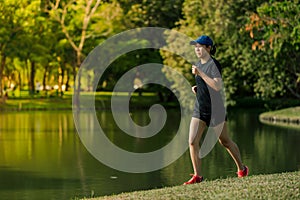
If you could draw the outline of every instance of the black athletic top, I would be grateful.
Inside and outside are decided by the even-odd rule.
[[[205,82],[200,76],[196,75],[195,77],[196,81],[197,89],[196,97],[197,95],[197,100],[199,104],[199,109],[200,113],[207,114],[215,113],[216,112],[225,112],[225,110],[224,103],[222,98],[221,91],[217,91],[212,88],[205,83]],[[222,71],[220,63],[215,59],[211,57],[205,64],[201,64],[200,60],[196,65],[196,66],[204,72],[208,77],[213,78],[221,78],[222,76]],[[213,109],[218,109],[216,110],[211,110]]]

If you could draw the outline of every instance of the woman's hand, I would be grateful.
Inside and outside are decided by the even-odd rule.
[[[196,67],[198,66],[192,65],[192,74],[197,75],[199,74],[199,69]]]
[[[192,86],[192,91],[195,95],[197,92],[197,86]]]

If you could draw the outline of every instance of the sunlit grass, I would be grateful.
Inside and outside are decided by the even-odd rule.
[[[279,110],[268,112],[262,113],[259,117],[260,121],[263,123],[271,125],[281,126],[295,128],[300,128],[300,107],[290,107],[292,108],[287,108]]]
[[[280,117],[279,116],[297,117],[300,118],[300,107],[295,107],[291,108],[288,108],[275,111],[266,113],[266,114],[276,116]]]
[[[61,97],[55,95],[50,97],[43,96],[43,93],[33,95],[29,95],[28,91],[25,92],[23,91],[20,97],[10,95],[9,93],[9,97],[4,103],[0,103],[0,110],[29,110],[40,109],[44,110],[65,109],[72,109],[72,104],[73,92],[65,92],[63,96]],[[117,95],[120,101],[128,98],[128,95],[130,95],[130,105],[138,107],[147,107],[152,105],[156,103],[159,103],[170,106],[177,106],[172,102],[160,102],[160,100],[156,93],[150,92],[143,92],[141,96],[136,92],[129,94],[126,92],[111,93],[113,92],[101,91],[103,92],[80,92],[80,97],[85,98],[94,98],[96,107],[100,105],[100,108],[109,108],[111,105],[111,95]]]
[[[269,117],[272,118],[285,118],[296,119],[300,119],[300,107],[293,107],[291,108],[287,108],[279,110],[274,111],[266,112],[260,115],[261,118]]]
[[[293,172],[277,174],[249,176],[241,179],[235,178],[220,179],[211,181],[205,181],[199,184],[184,186],[183,185],[179,186],[169,187],[144,191],[138,191],[116,195],[93,198],[93,200],[109,200],[120,199],[125,200],[129,199],[140,200],[146,200],[161,199],[161,200],[180,199],[244,199],[300,199],[300,171]]]

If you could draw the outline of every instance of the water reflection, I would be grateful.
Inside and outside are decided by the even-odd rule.
[[[75,129],[71,111],[65,112],[35,112],[1,113],[0,120],[0,199],[39,199],[43,197],[50,197],[46,199],[68,199],[76,197],[89,197],[93,192],[96,196],[130,191],[182,184],[187,178],[192,169],[188,151],[175,162],[169,166],[155,172],[139,174],[126,173],[114,170],[100,163],[90,155],[80,141]],[[242,110],[234,110],[229,112],[228,121],[228,127],[232,138],[239,146],[244,161],[250,168],[250,174],[269,173],[300,170],[300,156],[299,152],[300,130],[275,127],[260,124],[257,118],[259,113]],[[176,133],[180,119],[180,114],[177,110],[168,112],[168,120],[163,130],[153,138],[141,139],[135,138],[121,132],[115,124],[110,112],[98,112],[97,116],[108,138],[117,145],[125,149],[136,152],[145,152],[157,149],[170,142]],[[224,148],[217,144],[211,153],[203,159],[203,174],[206,179],[212,179],[230,176],[235,176],[235,166],[229,155]],[[148,113],[144,111],[132,111],[132,119],[142,126],[149,123]]]

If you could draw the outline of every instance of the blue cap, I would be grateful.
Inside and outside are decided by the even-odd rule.
[[[211,38],[205,35],[203,35],[201,36],[195,40],[191,41],[190,40],[190,45],[195,45],[196,43],[204,45],[212,46],[213,44],[213,42]]]

